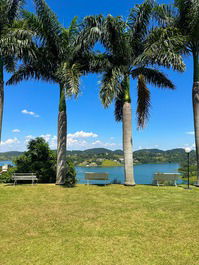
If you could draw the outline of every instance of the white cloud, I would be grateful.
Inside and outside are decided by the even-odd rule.
[[[194,135],[195,134],[194,131],[189,131],[185,133],[189,135]]]
[[[96,141],[91,144],[94,145],[99,145],[103,143],[99,140]]]
[[[184,144],[184,146],[180,146],[177,148],[183,148],[184,149],[188,147],[189,148],[192,150],[196,149],[195,148],[195,143],[191,144]]]
[[[20,112],[27,115],[30,115],[37,118],[39,117],[39,115],[32,111],[29,111],[25,109]]]
[[[57,136],[53,136],[51,139],[50,144],[50,148],[52,149],[56,149],[57,147]]]
[[[23,143],[27,144],[30,140],[36,138],[34,136],[30,135],[26,136],[25,137],[25,142]]]
[[[1,141],[0,146],[0,150],[1,152],[14,151],[23,151],[24,149],[24,144],[19,141],[18,138],[14,137],[16,138],[10,138],[4,141]]]
[[[195,149],[196,147],[194,142],[191,146],[192,149]]]
[[[105,143],[99,140],[96,141],[91,144],[98,147],[113,147],[117,145],[114,143]]]
[[[88,138],[92,137],[94,138],[98,137],[98,135],[92,132],[76,131],[78,132],[76,132],[72,134],[68,134],[67,137],[70,138]]]
[[[51,135],[50,134],[46,134],[44,135],[40,135],[40,137],[42,137],[46,142],[50,142],[49,141],[51,137]]]
[[[48,142],[51,149],[56,149],[57,147],[57,136],[53,136],[50,134],[45,134],[38,136],[41,137],[47,142]],[[25,136],[25,139],[24,144],[27,145],[27,143],[31,140],[36,138],[36,137],[32,135],[29,135]]]
[[[16,138],[11,138],[4,141],[1,141],[1,145],[10,145],[18,143],[20,143],[18,139],[15,137]]]
[[[79,140],[71,138],[68,138],[67,141],[67,145],[70,149],[73,148],[79,148],[77,149],[82,148],[88,148],[86,147],[90,144],[86,141],[84,140]]]
[[[18,129],[13,129],[12,132],[15,133],[19,133],[21,131]]]

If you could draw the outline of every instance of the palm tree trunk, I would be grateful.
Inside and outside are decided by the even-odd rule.
[[[57,149],[57,167],[56,184],[59,185],[64,185],[67,171],[66,159],[66,155],[67,137],[66,135],[67,131],[67,122],[66,109],[65,94],[65,90],[63,86],[63,85],[60,84],[60,100],[59,105],[58,124],[58,130]]]
[[[194,117],[194,121],[195,139],[196,152],[197,166],[197,186],[199,186],[199,54],[198,52],[194,52],[193,54],[194,68],[194,80],[192,92],[193,111]]]
[[[130,89],[130,85],[129,76],[125,76],[123,83],[122,81],[122,86],[123,86],[125,90],[125,94],[123,108],[123,141],[124,161],[124,169],[125,181],[124,185],[130,186],[134,186],[135,185],[133,169],[133,161],[132,142],[132,113],[131,108]]]
[[[3,72],[3,62],[1,58],[0,60],[0,142],[1,144],[2,128],[3,115],[4,101],[4,87]]]

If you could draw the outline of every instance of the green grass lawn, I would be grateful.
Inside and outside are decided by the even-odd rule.
[[[122,166],[122,164],[118,162],[111,160],[106,159],[102,161],[102,165],[100,166],[105,167],[118,166]]]
[[[199,188],[195,188],[191,191],[185,190],[181,187],[159,187],[147,186],[125,187],[121,185],[112,185],[104,187],[79,185],[75,188],[69,189],[53,185],[24,185],[12,186],[0,185],[0,265],[7,265],[46,265],[50,264],[57,265],[88,265],[109,265],[114,264],[123,265],[161,265],[174,264],[195,265],[199,264]]]

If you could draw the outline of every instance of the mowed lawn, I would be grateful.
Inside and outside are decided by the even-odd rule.
[[[24,185],[12,186],[0,185],[0,265],[24,265],[28,264],[45,265],[51,264],[56,265],[76,265],[83,264],[97,265],[110,264],[149,265],[174,264],[195,265],[199,264],[199,188],[195,188],[191,191],[185,190],[181,187],[159,187],[147,186],[125,187],[121,185],[112,185],[104,187],[79,185],[74,188],[68,189],[53,185]]]

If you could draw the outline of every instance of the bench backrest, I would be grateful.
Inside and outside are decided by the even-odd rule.
[[[155,173],[154,176],[154,180],[161,181],[175,181],[180,179],[180,174],[178,173]]]
[[[34,180],[32,179],[37,179],[36,174],[34,173],[14,173],[12,176],[13,179],[16,180],[32,180],[30,179]]]
[[[98,173],[90,172],[86,172],[85,175],[85,179],[88,180],[108,180],[108,174],[106,173]]]
[[[13,173],[13,176],[36,176],[36,173]]]

